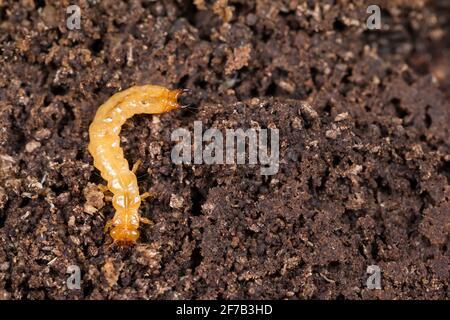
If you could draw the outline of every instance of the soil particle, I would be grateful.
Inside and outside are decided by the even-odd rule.
[[[172,194],[170,198],[170,202],[169,204],[171,208],[178,209],[182,208],[184,203],[184,199],[178,195]]]
[[[98,188],[98,186],[92,183],[88,183],[83,192],[86,199],[86,203],[84,205],[84,212],[93,214],[92,213],[96,212],[104,206],[104,194]]]
[[[449,7],[446,1],[380,1],[384,29],[375,31],[365,29],[366,1],[163,1],[80,1],[82,29],[68,31],[65,19],[68,1],[8,1],[0,3],[0,126],[0,299],[414,299],[449,299],[450,127]],[[121,144],[128,162],[143,161],[137,173],[141,192],[150,191],[154,196],[141,204],[141,214],[155,223],[141,228],[140,243],[130,247],[115,246],[102,228],[115,211],[96,186],[103,182],[87,150],[89,125],[99,105],[118,90],[145,83],[192,89],[193,107],[155,117],[140,115],[132,118],[122,127]],[[182,127],[193,133],[195,121],[201,121],[204,129],[279,129],[280,144],[279,170],[273,176],[261,176],[260,165],[192,164],[175,165],[171,160],[171,132]],[[382,291],[366,288],[367,266],[378,265],[382,272]],[[66,285],[68,267],[75,265],[81,269],[81,290],[70,290]]]
[[[103,265],[102,268],[103,273],[106,281],[109,287],[112,287],[117,284],[118,279],[119,281],[120,272],[123,267],[123,262],[115,263],[113,258],[108,258]]]
[[[229,56],[227,61],[225,65],[225,74],[228,75],[235,71],[239,70],[244,67],[248,65],[249,57],[250,59],[251,50],[251,46],[248,44],[234,49],[232,55]]]
[[[234,7],[230,6],[228,6],[228,0],[218,0],[213,4],[212,8],[214,13],[221,17],[221,18],[225,23],[230,21],[233,17],[233,11]],[[204,7],[204,4],[200,3],[200,7]]]

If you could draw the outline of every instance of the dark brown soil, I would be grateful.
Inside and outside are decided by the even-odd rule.
[[[237,298],[292,299],[412,299],[449,299],[450,227],[450,6],[447,1],[378,1],[383,10],[383,30],[365,31],[366,1],[257,1],[169,1],[78,1],[82,11],[82,30],[69,31],[65,25],[66,7],[74,1],[0,0],[0,171],[0,298],[7,299],[233,299]],[[142,214],[155,222],[154,226],[143,228],[139,245],[125,248],[114,246],[102,229],[114,210],[95,186],[102,182],[87,150],[89,125],[99,105],[118,90],[145,83],[194,89],[195,108],[154,117],[137,115],[124,126],[122,143],[128,161],[142,160],[139,183],[142,192],[150,189],[157,196],[142,205]],[[280,132],[280,170],[275,176],[261,177],[258,165],[176,165],[171,162],[171,132],[180,126],[192,130],[195,120],[202,121],[204,128],[278,128]],[[367,266],[376,264],[382,271],[382,290],[367,289]],[[69,265],[78,265],[82,272],[81,290],[69,290],[66,285]]]

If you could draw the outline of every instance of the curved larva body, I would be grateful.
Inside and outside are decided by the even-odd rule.
[[[133,87],[115,94],[103,104],[99,108],[89,129],[90,142],[88,148],[94,160],[94,166],[100,170],[102,176],[108,183],[108,189],[114,194],[112,202],[116,212],[110,223],[111,227],[110,234],[115,241],[126,242],[135,242],[139,237],[139,229],[140,216],[138,211],[141,201],[136,175],[129,169],[129,165],[120,146],[120,139],[119,134],[122,126],[126,120],[136,114],[144,113],[149,114],[158,114],[178,108],[177,98],[182,90],[169,90],[163,87],[150,85]]]

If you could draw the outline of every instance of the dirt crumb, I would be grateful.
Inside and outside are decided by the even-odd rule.
[[[136,261],[140,264],[147,267],[150,270],[158,270],[160,267],[161,260],[161,256],[157,248],[161,246],[154,244],[150,245],[152,246],[138,246],[137,245],[135,254],[136,258]]]
[[[35,151],[37,149],[41,147],[41,143],[33,140],[33,141],[27,143],[25,147],[26,152],[31,153]]]
[[[104,193],[98,189],[98,186],[92,183],[88,183],[86,187],[85,187],[83,191],[86,201],[84,205],[84,212],[89,213],[91,214],[97,212],[99,208],[100,209],[105,205],[104,200]]]
[[[170,207],[175,209],[179,209],[183,207],[184,201],[183,197],[180,196],[175,194],[171,194],[170,201],[169,206],[170,204]]]
[[[450,143],[450,3],[444,0],[377,1],[382,11],[382,30],[367,30],[367,5],[365,1],[182,0],[81,1],[81,30],[68,30],[66,25],[68,1],[0,0],[0,97],[0,299],[384,299],[448,300],[449,259]],[[104,230],[106,222],[115,215],[108,190],[104,195],[97,186],[105,184],[88,151],[89,127],[99,106],[120,90],[143,84],[158,84],[171,89],[187,88],[193,91],[186,99],[189,107],[158,115],[139,114],[127,119],[120,132],[120,146],[129,164],[143,161],[136,175],[140,193],[150,191],[154,196],[142,202],[138,212],[154,224],[140,226],[140,239],[134,246],[118,246]],[[191,134],[191,150],[210,143],[202,140],[202,133],[214,128],[225,137],[228,129],[256,130],[259,148],[257,164],[207,164],[203,161],[175,164],[171,158],[176,142],[170,138],[181,129]],[[378,265],[382,275],[382,290],[367,289],[367,266]],[[67,290],[67,267],[75,265],[81,269],[81,290]],[[278,155],[274,174],[262,175],[264,153]],[[262,137],[276,128],[278,136]],[[203,132],[194,132],[199,121]]]
[[[247,44],[234,49],[233,48],[233,53],[229,56],[225,66],[225,74],[229,75],[235,71],[237,71],[246,66],[247,66],[250,58],[251,50],[251,44]]]
[[[213,5],[213,12],[222,18],[223,22],[229,22],[233,17],[233,11],[234,7],[230,6],[228,6],[228,0],[216,0]],[[200,3],[200,6],[202,6],[202,3]]]
[[[106,281],[109,287],[112,287],[117,284],[120,274],[124,264],[122,262],[118,263],[115,262],[112,258],[108,258],[105,262],[102,267],[102,271]]]

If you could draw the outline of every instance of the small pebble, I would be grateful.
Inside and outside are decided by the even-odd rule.
[[[41,146],[41,143],[37,141],[33,140],[33,141],[27,143],[25,147],[26,152],[31,153],[35,150]]]
[[[169,206],[172,208],[177,209],[179,209],[183,207],[184,201],[183,197],[180,196],[175,194],[171,194]]]
[[[347,112],[343,112],[345,113],[341,113],[336,116],[334,120],[335,122],[339,122],[345,120],[349,118],[349,113]]]
[[[36,140],[41,141],[47,139],[51,136],[51,131],[49,129],[45,128],[37,130],[34,136]]]

